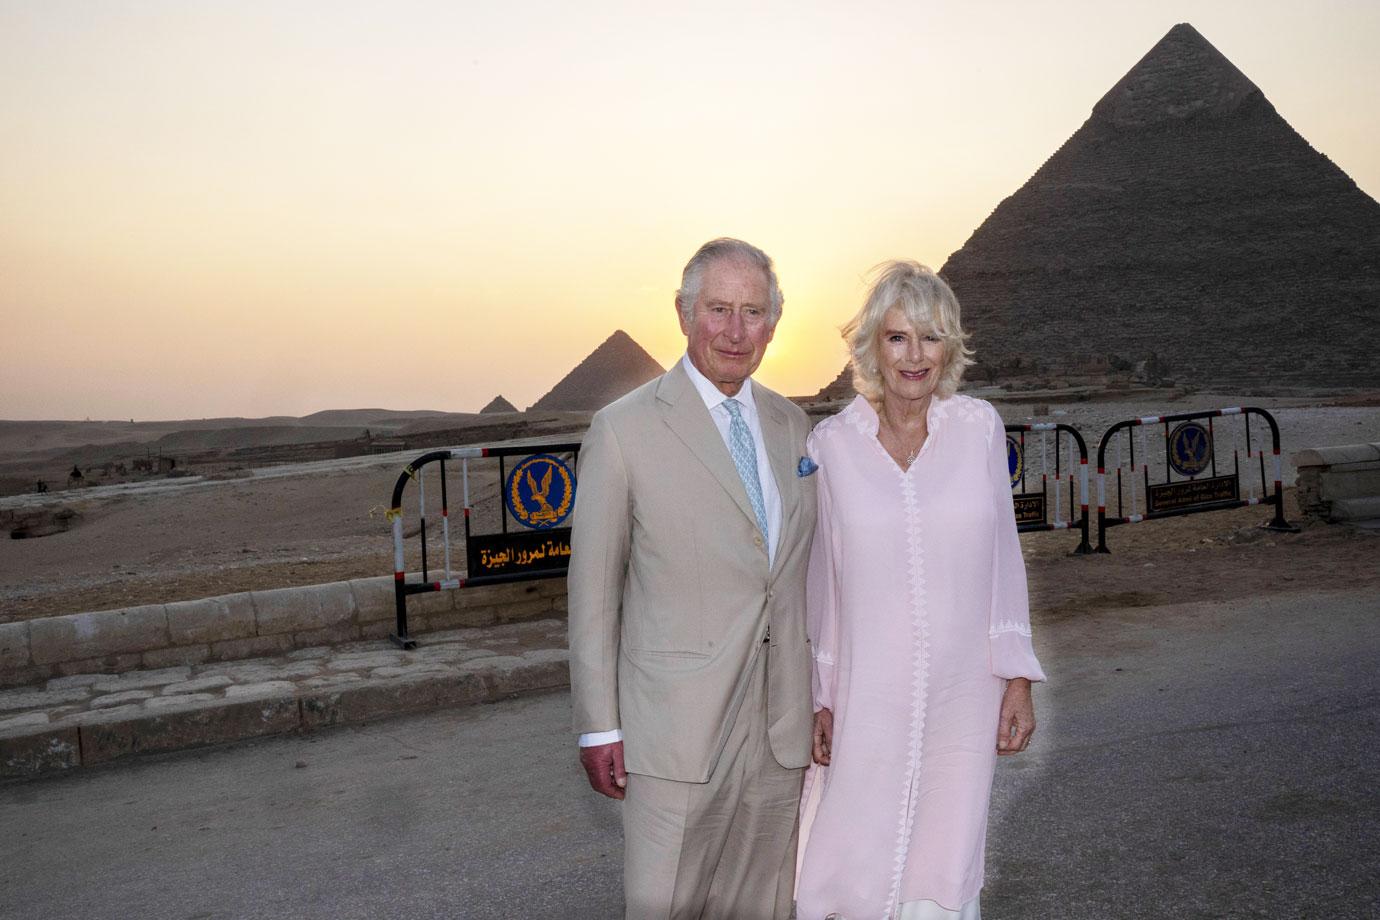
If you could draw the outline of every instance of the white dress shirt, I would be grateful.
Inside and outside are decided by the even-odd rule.
[[[741,405],[741,415],[753,438],[759,478],[768,525],[767,542],[769,565],[773,564],[778,545],[782,521],[782,505],[781,494],[771,469],[763,437],[759,414],[754,398],[751,378],[747,378],[733,398]],[[687,354],[681,359],[683,367],[705,404],[726,447],[731,453],[730,436],[731,415],[723,403],[728,397],[695,367]],[[582,734],[578,744],[583,747],[607,744],[622,740],[621,728],[607,731]]]

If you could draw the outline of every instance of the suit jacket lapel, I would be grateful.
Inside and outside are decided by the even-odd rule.
[[[679,362],[665,374],[657,388],[657,399],[661,404],[665,421],[672,430],[709,471],[734,500],[746,517],[756,526],[756,518],[739,475],[727,448],[704,403]]]
[[[762,389],[757,389],[757,407],[769,461],[782,502],[781,531],[778,535],[775,564],[779,565],[786,555],[786,535],[790,530],[800,500],[796,463],[798,459],[794,454],[787,417],[781,408],[768,399]]]

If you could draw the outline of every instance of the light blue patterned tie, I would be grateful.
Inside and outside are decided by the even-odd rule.
[[[741,414],[741,405],[736,399],[728,398],[722,402],[732,418],[729,431],[730,451],[764,538],[768,537],[767,519],[758,469],[755,445],[750,431]]]

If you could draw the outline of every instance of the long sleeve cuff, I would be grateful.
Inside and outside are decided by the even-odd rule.
[[[832,710],[834,705],[833,696],[833,690],[835,683],[835,667],[833,662],[817,658],[814,662],[812,691],[814,710],[827,709]]]
[[[1030,637],[1022,632],[1014,629],[989,636],[992,671],[995,676],[1005,679],[1026,678],[1033,682],[1044,681],[1046,677],[1033,651]]]
[[[586,733],[580,735],[578,741],[580,747],[591,747],[623,741],[621,729],[614,729],[606,731]]]

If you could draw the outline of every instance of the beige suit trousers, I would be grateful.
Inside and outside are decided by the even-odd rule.
[[[766,723],[766,645],[762,643],[755,657],[745,696],[721,756],[707,783],[688,783],[629,773],[624,810],[626,920],[785,920],[790,914],[793,897],[798,806],[805,770],[782,767],[771,752]]]

